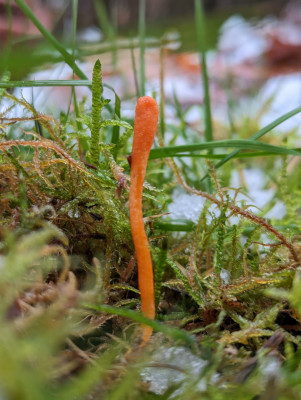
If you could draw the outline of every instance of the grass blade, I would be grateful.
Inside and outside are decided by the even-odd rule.
[[[110,22],[106,8],[104,3],[103,0],[94,0],[93,2],[97,17],[99,21],[99,23],[103,31],[105,36],[111,41],[114,42],[115,35],[115,31],[113,26]]]
[[[178,153],[198,151],[201,150],[208,150],[220,148],[225,148],[230,147],[239,149],[254,150],[270,152],[280,155],[292,155],[301,156],[301,151],[297,149],[288,149],[284,147],[276,146],[271,145],[253,140],[241,140],[224,140],[212,142],[207,142],[195,144],[187,145],[165,147],[156,149],[152,149],[150,155],[149,159],[157,159],[169,157],[176,157]]]
[[[15,2],[24,13],[31,21],[37,28],[44,37],[45,39],[49,41],[62,56],[65,62],[72,68],[74,72],[80,79],[84,80],[88,80],[88,78],[82,70],[78,66],[74,61],[73,56],[67,52],[62,44],[55,38],[53,34],[44,27],[36,16],[27,5],[23,0],[16,0]]]
[[[207,68],[206,58],[205,39],[205,28],[203,7],[202,0],[195,0],[195,21],[196,25],[197,37],[198,49],[200,53],[201,67],[203,84],[204,88],[204,94],[205,116],[205,135],[206,141],[213,141],[212,117],[211,116],[211,104],[210,99],[209,82]]]
[[[119,141],[120,133],[120,127],[119,125],[115,125],[114,127],[113,125],[112,137],[111,141],[115,146],[115,147],[113,150],[112,148],[112,153],[115,160],[117,156],[117,149],[118,151],[117,145]],[[115,117],[116,119],[116,116],[119,121],[121,114],[121,102],[119,97],[115,91],[115,107],[114,111]]]
[[[196,224],[193,222],[189,220],[169,220],[165,222],[161,220],[157,220],[154,224],[155,228],[160,229],[164,231],[179,232],[190,232],[196,229]]]
[[[72,56],[75,64],[75,59],[76,41],[77,24],[78,6],[78,0],[73,0],[72,9]]]
[[[6,88],[27,87],[42,87],[63,86],[92,86],[92,81],[90,80],[41,80],[37,81],[33,80],[30,80],[26,81],[12,81],[8,82],[4,81],[0,81],[0,88]]]
[[[136,94],[137,99],[139,96],[140,91],[139,86],[138,79],[138,75],[135,58],[134,50],[134,46],[133,44],[130,48],[131,57],[131,61],[134,78]]]
[[[301,107],[298,107],[287,113],[283,115],[269,124],[265,127],[260,130],[250,137],[250,140],[256,140],[260,138],[285,121],[297,114],[301,112]],[[233,158],[238,154],[240,150],[238,149],[237,149],[228,154],[224,159],[217,163],[214,167],[216,169],[223,165],[227,162]],[[200,182],[201,182],[209,176],[208,174],[202,178]]]
[[[146,1],[144,0],[140,0],[139,3],[139,34],[140,56],[140,96],[144,96],[145,94],[145,62],[144,58],[145,48],[145,19],[146,5]]]
[[[73,0],[72,7],[72,54],[74,62],[75,64],[75,59],[76,39],[77,25],[78,5],[78,0]],[[72,97],[74,105],[75,112],[78,119],[78,108],[76,92],[74,86],[72,88]],[[71,100],[69,104],[68,114],[69,114],[71,105]],[[73,68],[73,77],[72,75],[73,81],[75,77],[74,70]],[[77,120],[77,127],[79,128],[80,124]]]
[[[186,123],[185,124],[185,120],[181,107],[180,102],[176,93],[174,89],[173,94],[173,98],[175,105],[177,116],[180,122],[179,127],[180,130],[183,137],[183,138],[188,139],[185,129]]]
[[[159,122],[160,130],[162,136],[164,139],[165,133],[165,102],[164,81],[164,51],[165,53],[164,47],[161,46],[160,49],[160,113],[159,118],[160,118]]]
[[[191,158],[200,158],[216,160],[221,160],[227,156],[227,154],[205,154],[183,153],[179,153],[175,156],[178,158],[190,157]],[[236,152],[238,153],[233,157],[231,158],[236,159],[250,158],[259,157],[273,156],[278,155],[278,153],[272,152],[255,152],[251,151],[253,152],[240,153]]]
[[[88,304],[86,307],[93,310],[121,316],[130,319],[139,323],[147,325],[152,327],[156,331],[161,332],[174,339],[175,340],[180,340],[190,345],[194,343],[194,337],[185,331],[160,323],[154,320],[152,320],[133,310],[123,308],[119,308],[108,305],[104,305],[96,306],[92,304]]]
[[[115,44],[116,40],[116,33],[114,28],[110,21],[106,8],[105,4],[104,4],[103,0],[94,0],[93,2],[97,17],[101,28],[108,40],[111,46],[112,56],[112,65],[114,70],[116,70],[117,58],[117,48]]]

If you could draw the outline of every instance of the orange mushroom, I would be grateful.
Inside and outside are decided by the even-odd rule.
[[[134,132],[133,145],[131,159],[131,182],[129,198],[130,221],[133,240],[136,253],[138,268],[138,283],[141,296],[141,308],[144,315],[153,320],[155,316],[154,286],[152,260],[144,227],[142,209],[142,198],[143,186],[149,154],[157,127],[159,110],[156,102],[152,97],[145,96],[138,99],[134,123]],[[143,342],[146,343],[149,339],[152,333],[152,328],[142,324],[143,334]]]

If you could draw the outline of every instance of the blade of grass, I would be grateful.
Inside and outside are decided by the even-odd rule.
[[[165,133],[165,103],[164,82],[164,56],[165,50],[163,46],[161,46],[160,49],[160,122],[159,122],[161,134],[164,139]]]
[[[93,0],[93,2],[97,17],[102,30],[104,34],[110,41],[114,42],[115,36],[115,31],[113,26],[110,22],[110,20],[104,3],[103,0]]]
[[[114,28],[110,21],[105,4],[104,4],[103,0],[94,0],[93,2],[97,17],[101,28],[108,40],[111,45],[112,59],[112,64],[114,71],[116,70],[117,60],[117,48],[115,44],[116,40],[116,33]]]
[[[146,4],[146,0],[139,0],[139,34],[140,56],[140,96],[144,96],[145,94],[145,62],[144,58],[145,48],[145,20]]]
[[[195,18],[197,38],[198,48],[200,55],[201,67],[203,84],[204,88],[204,94],[205,116],[205,135],[206,141],[213,141],[212,119],[211,114],[211,107],[209,85],[209,81],[208,76],[206,59],[205,36],[205,21],[204,16],[203,5],[202,0],[195,0]]]
[[[77,0],[73,0],[72,3],[72,56],[75,64],[75,50],[76,40],[77,22],[78,6],[78,2]],[[72,96],[74,104],[76,104],[77,103],[76,92],[73,86],[72,88]],[[68,111],[68,115],[69,114],[72,100],[71,102],[70,100]],[[74,71],[74,67],[73,69],[73,75],[72,77],[74,81],[75,76]],[[79,125],[77,121],[77,126]],[[75,105],[75,109],[76,111],[76,107]]]
[[[42,87],[63,86],[90,86],[92,85],[92,81],[87,79],[88,80],[43,80],[35,81],[37,80],[19,81],[9,81],[11,82],[0,81],[0,88],[6,88],[27,87]]]
[[[154,227],[157,229],[161,229],[165,231],[180,232],[188,232],[192,231],[196,228],[196,224],[193,222],[189,220],[184,220],[182,221],[176,220],[165,222],[164,222],[157,220],[158,221],[154,221]]]
[[[92,80],[45,80],[35,81],[30,80],[26,81],[12,81],[8,82],[4,81],[0,81],[0,88],[5,88],[26,87],[41,87],[64,86],[86,86],[91,88],[92,84]],[[107,84],[102,85],[107,88],[113,92],[116,97],[116,93],[112,86]],[[112,111],[110,104],[107,104],[106,107],[110,112]]]
[[[63,57],[64,61],[73,69],[75,74],[82,80],[89,80],[85,74],[78,66],[74,61],[74,58],[54,36],[53,34],[44,27],[36,16],[27,5],[23,0],[15,0],[15,2],[24,13],[31,21],[37,28],[47,41],[48,40]]]
[[[75,58],[76,40],[77,24],[78,6],[78,0],[73,0],[72,5],[72,54],[74,64],[75,62]],[[74,74],[74,68],[73,70],[73,76]],[[73,78],[74,80],[74,75]]]
[[[175,90],[173,90],[173,98],[175,105],[177,116],[180,122],[179,127],[180,131],[182,135],[185,139],[188,139],[187,134],[186,136],[185,125],[186,125],[184,117],[179,100]]]
[[[136,64],[134,51],[134,47],[133,44],[130,48],[131,58],[132,70],[133,70],[135,86],[136,91],[136,95],[137,99],[138,99],[140,91],[139,86],[138,80],[138,76]]]
[[[7,22],[8,28],[7,44],[9,51],[10,52],[12,48],[12,17],[13,19],[12,13],[12,9],[11,2],[9,1],[5,3],[5,17]]]
[[[189,157],[194,158],[202,158],[207,159],[220,160],[224,158],[228,154],[198,154],[188,153],[190,154],[185,153],[181,154],[181,153],[176,155],[177,158]],[[248,152],[246,153],[239,153],[232,158],[234,159],[238,159],[249,158],[260,157],[273,156],[278,155],[278,153],[270,152]]]
[[[78,0],[73,0],[72,17],[72,55],[75,63],[76,41],[77,26],[78,6]],[[80,120],[80,116],[75,86],[72,86],[72,95],[74,107],[74,110],[76,118],[76,124],[78,132],[82,132],[83,128],[83,126]],[[83,151],[87,151],[88,147],[87,140],[78,138],[77,140],[78,142],[79,157],[81,157]],[[73,70],[73,81],[75,77],[74,74],[74,68]]]
[[[11,2],[6,0],[5,4],[4,17],[7,23],[7,37],[3,47],[1,50],[1,59],[2,59],[0,64],[1,72],[8,70],[11,72],[11,68],[9,68],[9,60],[11,59],[12,51],[12,9]]]
[[[157,220],[153,222],[156,229],[160,229],[164,231],[175,232],[191,232],[195,230],[196,229],[196,225],[193,221],[189,220],[169,220],[165,222],[161,220]],[[298,230],[298,228],[296,224],[291,224],[287,225],[276,225],[273,227],[279,231],[286,231],[289,229],[294,230]],[[243,234],[249,234],[254,228],[254,226],[248,226],[246,225],[243,230]],[[231,229],[231,227],[227,227],[227,230]]]
[[[119,39],[121,38],[115,40],[114,44],[106,42],[102,43],[91,44],[88,48],[83,47],[83,48],[78,49],[79,53],[78,55],[81,56],[97,55],[108,52],[114,50],[137,48],[140,49],[140,37],[136,38],[128,38],[130,39],[125,38]],[[163,37],[159,39],[155,38],[144,38],[144,45],[149,48],[157,48],[161,45],[165,47],[169,47],[169,45],[177,43],[175,39]]]
[[[179,340],[184,342],[190,345],[194,343],[194,337],[185,331],[166,325],[164,325],[154,320],[152,320],[133,310],[123,308],[119,308],[107,305],[101,305],[97,306],[92,304],[86,304],[87,309],[92,309],[96,311],[105,312],[110,314],[117,315],[127,318],[137,322],[143,324],[150,326],[156,331],[161,332],[174,339],[175,340]]]
[[[112,134],[112,138],[111,141],[115,146],[112,150],[112,154],[114,158],[115,159],[116,159],[118,150],[117,145],[119,141],[120,133],[120,126],[116,125],[117,126],[113,126]],[[121,102],[119,97],[115,91],[115,109],[114,107],[115,119],[116,117],[119,119],[120,119],[121,113]]]
[[[283,122],[295,115],[301,112],[301,107],[299,107],[283,115],[265,127],[260,130],[256,133],[250,137],[250,140],[256,140],[260,138]],[[216,168],[220,167],[222,165],[233,157],[233,155],[237,154],[240,150],[236,150],[231,153],[223,160],[218,163],[215,167]]]
[[[232,147],[233,148],[264,151],[279,154],[277,155],[283,154],[301,156],[301,151],[294,149],[288,149],[283,147],[271,145],[253,140],[241,140],[224,140],[212,142],[207,142],[195,144],[187,145],[164,147],[151,150],[149,159],[157,159],[169,157],[175,157],[178,153],[212,149]]]
[[[74,110],[76,118],[76,124],[78,132],[82,132],[83,130],[83,126],[80,120],[80,114],[77,99],[75,90],[74,89],[73,96]],[[79,147],[79,158],[82,154],[82,153],[87,151],[89,147],[86,139],[80,139],[79,137],[78,141]]]
[[[283,115],[269,124],[265,127],[260,130],[250,137],[250,140],[256,140],[260,138],[285,121],[297,114],[301,112],[301,107],[298,107],[287,113]],[[223,165],[234,157],[239,153],[240,149],[237,149],[228,154],[224,159],[217,163],[214,167],[216,169]],[[201,182],[209,176],[207,173],[201,180],[200,182]]]

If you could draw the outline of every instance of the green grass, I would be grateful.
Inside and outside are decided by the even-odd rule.
[[[42,46],[52,46],[58,57],[71,67],[80,80],[32,81],[21,75],[20,80],[10,80],[9,61],[0,80],[0,100],[4,106],[0,119],[0,223],[0,392],[4,399],[130,399],[242,399],[299,399],[301,376],[300,372],[301,344],[299,332],[301,307],[300,290],[300,170],[298,141],[294,132],[274,133],[280,124],[301,112],[301,107],[281,116],[260,130],[257,120],[236,122],[237,136],[232,138],[232,126],[223,126],[225,138],[217,140],[209,90],[210,69],[201,76],[206,91],[204,112],[207,120],[203,136],[187,125],[179,96],[166,101],[163,89],[164,70],[161,69],[161,114],[156,146],[151,151],[144,191],[143,210],[154,266],[157,311],[155,320],[149,320],[140,313],[140,296],[128,212],[130,166],[125,158],[130,154],[133,119],[123,119],[123,102],[113,88],[102,83],[101,53],[112,53],[112,63],[118,63],[118,48],[139,47],[140,55],[135,74],[138,94],[144,94],[146,83],[144,59],[146,46],[163,46],[161,39],[149,39],[145,15],[145,1],[141,1],[136,38],[124,42],[119,39],[117,30],[104,12],[104,2],[95,2],[96,12],[107,37],[100,47],[88,50],[101,58],[95,65],[92,81],[79,69],[77,62],[82,50],[76,47],[77,1],[73,0],[72,44],[70,48],[42,26],[32,10],[21,0],[16,0],[17,4],[43,35]],[[254,167],[264,170],[276,193],[269,206],[280,200],[285,203],[287,214],[280,222],[260,218],[265,212],[251,213],[248,208],[251,199],[242,204],[228,194],[232,172]],[[91,102],[77,98],[75,90],[71,95],[67,112],[61,111],[58,120],[13,94],[15,87],[86,86],[91,89]],[[204,198],[204,206],[196,221],[185,218],[176,220],[165,214],[176,190]],[[183,376],[183,382],[172,382],[160,395],[150,391],[148,385],[142,382],[141,373],[146,367],[162,374],[172,371]],[[160,356],[178,345],[205,365],[197,375],[183,365],[174,365]],[[207,36],[212,26],[210,18],[203,26],[202,2],[196,1],[194,34],[198,39],[202,62],[206,61]],[[155,332],[148,346],[139,349],[140,323],[151,326]],[[167,101],[174,109],[180,123],[174,125],[166,124],[164,112]],[[108,87],[115,95],[111,104],[103,96],[103,87]],[[23,109],[18,118],[13,114],[16,107]],[[212,204],[220,213],[212,213]],[[184,145],[174,145],[179,138]],[[244,189],[235,187],[237,194]]]

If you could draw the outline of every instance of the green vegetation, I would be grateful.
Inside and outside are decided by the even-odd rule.
[[[301,356],[300,325],[301,319],[300,234],[300,163],[296,162],[293,173],[289,173],[288,162],[299,159],[301,151],[294,146],[294,131],[273,137],[273,130],[284,121],[301,112],[299,108],[279,117],[265,128],[259,129],[256,120],[236,128],[239,136],[231,139],[229,126],[224,140],[216,140],[214,118],[211,112],[207,72],[202,75],[207,92],[203,109],[207,133],[201,136],[185,122],[185,115],[176,96],[173,105],[179,119],[178,126],[167,126],[173,136],[166,146],[164,96],[160,97],[160,126],[157,133],[157,146],[151,152],[144,192],[144,213],[154,266],[156,305],[156,320],[148,320],[139,311],[140,306],[135,257],[128,215],[128,198],[130,168],[126,158],[131,153],[132,119],[123,118],[123,103],[113,89],[113,103],[103,97],[101,59],[95,63],[92,80],[88,80],[75,61],[79,49],[69,50],[42,26],[23,0],[15,1],[40,30],[46,42],[56,49],[55,57],[70,65],[80,80],[62,81],[19,82],[10,79],[10,71],[3,72],[0,81],[0,136],[0,294],[0,398],[17,400],[64,399],[194,399],[283,400],[300,398],[301,380]],[[275,197],[286,203],[287,215],[276,223],[251,212],[247,204],[242,205],[235,199],[242,189],[234,189],[234,195],[230,195],[230,175],[234,171],[255,165],[268,172],[275,189]],[[16,97],[11,90],[20,86],[50,86],[88,86],[91,90],[91,98],[79,100],[73,90],[68,111],[60,113],[59,120],[43,113],[23,98]],[[175,188],[205,200],[197,221],[176,220],[164,215],[172,201]],[[135,44],[140,50],[140,62],[136,71],[137,93],[145,92],[144,53],[148,43],[145,33],[145,0],[140,0],[139,37]],[[146,369],[178,374],[183,380],[174,380],[160,390],[154,392],[142,378]],[[171,348],[179,349],[200,362],[172,364],[172,359],[157,358]],[[145,348],[139,347],[141,323],[154,328],[153,338]],[[116,32],[106,20],[108,48],[113,54],[119,46]],[[203,23],[202,2],[195,0],[197,26]],[[203,31],[198,29],[199,49],[203,63],[205,59]],[[76,16],[73,12],[73,43],[75,47]],[[103,3],[99,2],[97,10],[101,21]],[[186,145],[174,145],[179,137]],[[157,39],[157,46],[164,46],[164,41]],[[77,0],[72,5],[77,11]]]

